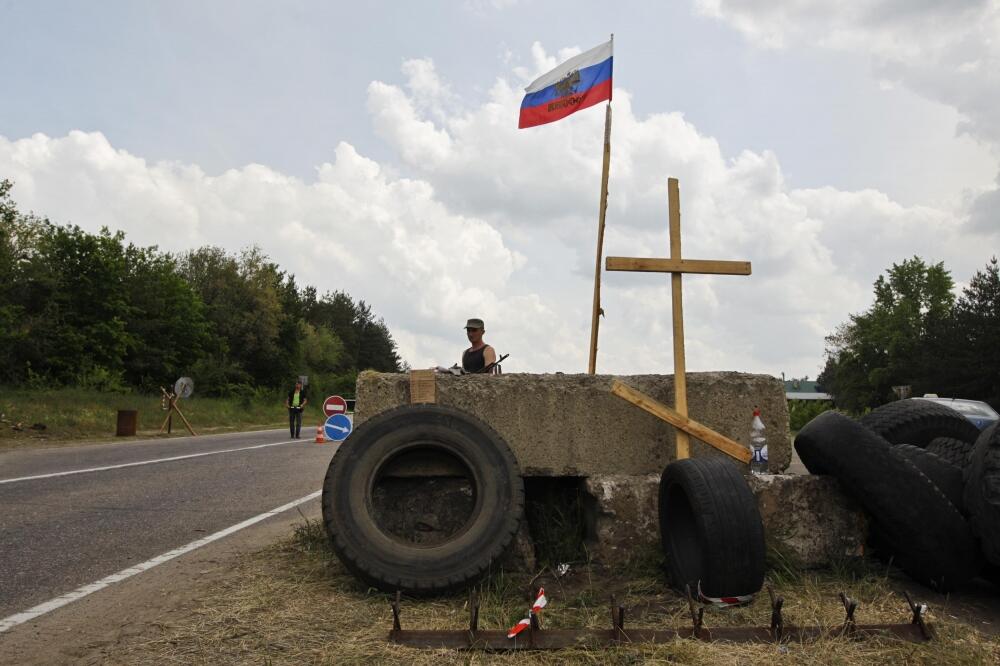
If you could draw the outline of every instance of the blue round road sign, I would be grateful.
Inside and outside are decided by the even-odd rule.
[[[324,433],[327,440],[338,442],[345,440],[351,432],[353,425],[351,420],[346,414],[334,414],[327,419],[324,425]]]

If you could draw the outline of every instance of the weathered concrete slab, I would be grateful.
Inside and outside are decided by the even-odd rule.
[[[822,568],[844,559],[863,555],[867,531],[867,520],[860,506],[842,493],[835,478],[827,476],[803,475],[765,475],[749,477],[750,486],[757,498],[771,557],[782,557],[790,566],[802,568]]]
[[[835,479],[831,477],[806,475],[767,475],[759,477],[752,476],[747,480],[757,500],[765,532],[769,557],[790,567],[809,569],[826,568],[837,562],[863,555],[867,529],[867,521],[860,507],[842,493]],[[586,479],[585,491],[594,498],[596,508],[590,530],[594,539],[586,544],[594,560],[607,563],[628,559],[637,552],[660,547],[657,502],[660,475],[629,476],[625,475],[601,475]],[[513,565],[521,569],[530,561],[522,557]]]
[[[675,428],[609,393],[612,380],[616,378],[670,406],[675,401],[672,375],[611,376],[514,374],[497,376],[454,376],[442,373],[436,380],[436,402],[469,412],[497,430],[512,448],[524,476],[582,477],[584,492],[593,499],[588,550],[595,560],[607,562],[626,559],[643,548],[659,548],[657,509],[658,484],[663,468],[675,458]],[[841,493],[834,479],[811,476],[770,475],[749,480],[760,507],[770,551],[795,567],[816,568],[862,552],[866,526],[860,510]],[[771,471],[786,469],[791,459],[787,406],[782,383],[774,377],[730,372],[688,373],[688,401],[690,417],[746,446],[754,405],[759,406],[767,429]],[[355,421],[357,425],[383,411],[409,403],[409,375],[366,372],[358,376]],[[511,552],[508,564],[533,570],[532,542],[527,530],[523,528]],[[692,456],[716,455],[739,464],[705,443],[692,439]]]
[[[595,499],[594,522],[589,531],[593,534],[594,540],[586,546],[594,559],[606,563],[625,560],[645,549],[661,547],[658,520],[658,494],[660,474],[638,476],[618,475],[602,475],[586,478],[585,491]]]
[[[675,428],[609,393],[612,380],[616,378],[666,404],[674,405],[673,375],[639,375],[633,376],[542,374],[514,374],[491,376],[440,374],[437,378],[437,403],[465,410],[491,425],[510,444],[525,476],[658,475],[675,456]],[[787,405],[781,381],[770,376],[728,372],[687,373],[689,416],[740,443],[747,444],[753,407],[759,405],[767,431],[771,470],[776,472],[786,468],[791,458]],[[358,377],[355,420],[359,424],[381,411],[409,403],[409,375],[365,372]],[[692,456],[724,455],[702,442],[692,439]]]

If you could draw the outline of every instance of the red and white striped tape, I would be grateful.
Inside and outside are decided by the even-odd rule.
[[[527,617],[521,620],[508,631],[507,638],[513,638],[530,626],[532,615],[537,615],[547,604],[547,599],[544,592],[544,588],[539,588],[538,594],[534,603]]]
[[[727,596],[715,598],[704,595],[701,589],[699,580],[697,587],[698,600],[704,603],[709,603],[716,607],[722,608],[742,605],[750,602],[754,599],[755,595],[753,594],[737,596]]]

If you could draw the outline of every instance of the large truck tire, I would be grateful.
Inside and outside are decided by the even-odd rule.
[[[926,450],[930,451],[945,460],[955,465],[964,471],[967,466],[974,444],[963,440],[949,437],[935,437],[928,445]]]
[[[926,476],[932,481],[935,485],[961,513],[966,514],[963,495],[964,489],[963,474],[961,468],[945,460],[928,450],[907,444],[894,445],[891,450],[892,454],[909,460]]]
[[[693,595],[699,588],[704,596],[717,598],[740,597],[757,593],[763,585],[766,552],[763,527],[755,497],[734,463],[718,458],[694,458],[672,462],[664,469],[659,488],[659,521],[662,545],[666,556],[670,582],[675,589],[683,592],[688,585]]]
[[[940,591],[951,591],[977,574],[981,563],[976,540],[968,522],[937,486],[906,457],[893,454],[891,444],[864,426],[838,413],[830,411],[818,416],[799,431],[794,444],[807,468],[814,471],[809,461],[837,478],[845,492],[863,506],[872,519],[872,530],[881,552],[891,558],[913,578]]]
[[[909,444],[924,448],[936,437],[950,437],[969,442],[975,441],[979,433],[977,428],[956,410],[939,403],[917,399],[907,399],[886,404],[877,408],[860,418],[860,423],[893,444]]]
[[[965,501],[975,531],[981,539],[983,552],[989,562],[996,566],[1000,566],[1000,424],[994,424],[982,432],[973,449],[965,473]]]
[[[386,411],[361,424],[339,447],[328,468],[322,491],[323,519],[334,550],[346,567],[366,583],[383,591],[399,591],[414,595],[431,595],[457,590],[481,578],[500,558],[517,533],[524,513],[524,486],[515,457],[499,434],[476,418],[460,410],[437,405],[410,405]]]

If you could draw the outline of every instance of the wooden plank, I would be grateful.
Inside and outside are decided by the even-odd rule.
[[[678,413],[669,407],[618,380],[613,380],[611,392],[615,395],[635,405],[681,430],[744,463],[748,464],[752,456],[749,448],[742,445],[730,439],[706,426]]]
[[[686,366],[684,335],[682,295],[682,274],[674,271],[671,275],[673,355],[674,359],[675,395],[675,409],[682,417],[687,417]],[[675,178],[668,178],[669,235],[670,251],[670,260],[681,261],[680,209],[679,196],[679,181]],[[690,445],[687,433],[679,430],[676,434],[676,459],[685,459],[690,457]]]
[[[410,404],[429,403],[436,403],[436,376],[434,370],[410,370]]]
[[[176,404],[176,398],[172,405],[173,410],[180,416],[184,424],[189,432],[192,436],[197,436],[197,434],[179,408]]]
[[[607,257],[605,268],[609,271],[680,273],[733,275],[751,275],[751,262],[722,260],[694,260],[670,258],[614,257]]]

